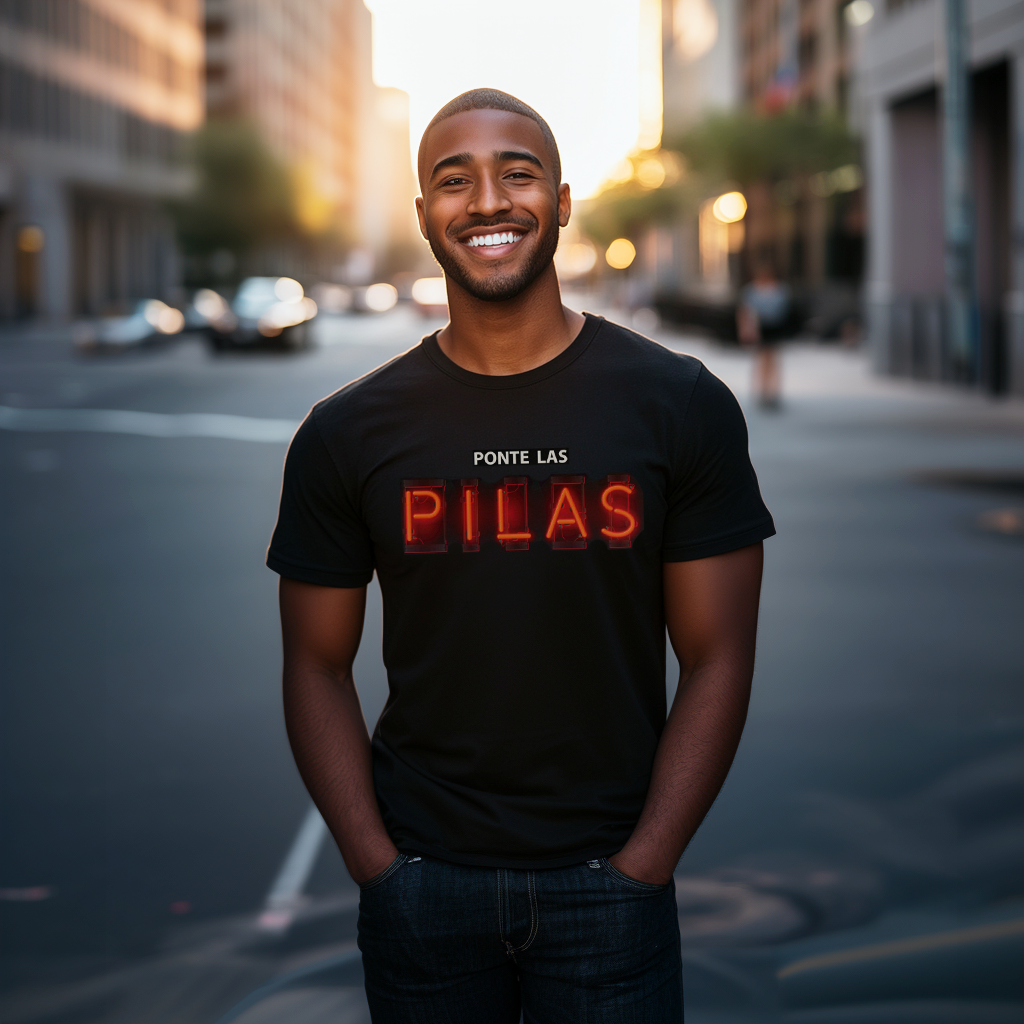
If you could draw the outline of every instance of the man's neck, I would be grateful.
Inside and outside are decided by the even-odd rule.
[[[523,292],[513,299],[497,302],[477,299],[452,281],[448,283],[450,322],[437,337],[442,352],[463,369],[486,375],[504,376],[528,371],[553,359],[571,344],[584,324],[584,317],[562,305],[555,267],[551,266]]]

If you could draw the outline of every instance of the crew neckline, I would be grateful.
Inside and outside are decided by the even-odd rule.
[[[438,340],[440,329],[422,339],[421,346],[426,357],[442,372],[460,382],[471,386],[488,389],[501,389],[527,386],[545,379],[561,371],[586,351],[605,318],[583,311],[585,322],[569,346],[551,360],[531,369],[517,374],[503,375],[480,374],[463,368],[452,360],[441,350]]]

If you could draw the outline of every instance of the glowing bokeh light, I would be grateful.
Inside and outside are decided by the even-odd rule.
[[[719,196],[715,201],[712,208],[712,213],[717,220],[725,224],[735,223],[743,219],[747,209],[747,201],[741,192],[733,191]]]
[[[283,303],[297,303],[303,298],[304,292],[301,284],[292,278],[282,277],[275,282],[274,289],[275,296]]]
[[[591,245],[585,242],[577,242],[558,247],[554,260],[559,276],[564,279],[571,279],[581,277],[593,269],[597,261],[597,253]]]
[[[632,242],[624,238],[618,238],[611,243],[606,251],[605,258],[608,265],[614,269],[626,269],[632,264],[636,255],[636,249]]]
[[[845,9],[845,18],[848,24],[855,27],[859,27],[868,23],[873,17],[875,12],[873,4],[868,0],[853,0]]]
[[[398,297],[397,290],[393,285],[386,283],[376,283],[367,288],[365,294],[365,304],[367,308],[375,312],[385,312],[391,309],[396,305]]]
[[[443,306],[447,304],[447,291],[444,277],[428,277],[417,279],[412,286],[411,293],[413,300],[421,305],[430,306]]]

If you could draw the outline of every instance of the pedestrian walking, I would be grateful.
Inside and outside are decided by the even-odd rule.
[[[743,728],[752,674],[764,539],[775,533],[748,456],[745,421],[731,392],[700,364],[602,318],[563,307],[552,257],[572,207],[552,132],[538,112],[508,94],[481,88],[452,99],[427,126],[418,151],[420,228],[446,275],[451,322],[407,352],[316,404],[291,441],[268,565],[280,575],[286,724],[299,770],[361,891],[358,928],[369,1008],[376,1024],[546,1024],[576,1021],[665,1024],[682,1020],[681,963],[673,871],[725,779]],[[367,735],[351,670],[363,624],[366,586],[376,571],[382,592],[389,697],[371,738]],[[677,694],[666,716],[665,626],[682,667]]]
[[[770,259],[763,257],[758,260],[752,281],[742,289],[737,311],[737,329],[741,343],[753,349],[755,354],[753,373],[754,392],[761,407],[772,410],[781,409],[781,364],[779,349],[790,325],[792,306],[791,294],[787,285],[777,279]]]

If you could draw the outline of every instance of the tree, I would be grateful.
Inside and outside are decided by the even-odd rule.
[[[720,182],[734,182],[742,187],[757,181],[774,181],[804,177],[836,168],[855,161],[858,149],[857,143],[840,116],[790,108],[775,114],[768,114],[747,110],[712,114],[688,131],[665,144],[681,154],[695,173]]]
[[[202,256],[225,250],[234,254],[236,263],[241,256],[268,243],[294,236],[297,231],[292,188],[286,168],[268,149],[254,126],[241,120],[215,120],[207,123],[194,135],[192,155],[197,177],[196,188],[192,195],[172,208],[182,249],[187,255]]]

